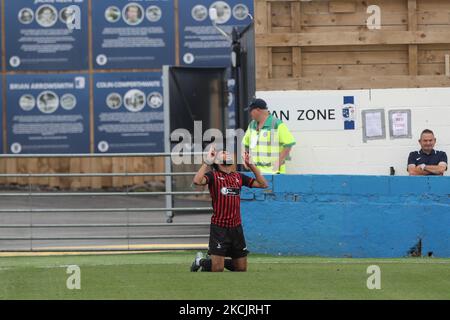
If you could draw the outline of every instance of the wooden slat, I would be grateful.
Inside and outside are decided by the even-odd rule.
[[[414,76],[418,75],[418,45],[409,45],[408,51],[409,61],[409,75]],[[417,0],[408,0],[408,31],[417,31]]]
[[[385,64],[389,63],[394,64],[404,64],[408,63],[408,56],[406,51],[374,51],[370,52],[307,52],[303,53],[303,65],[338,65],[342,64],[347,65],[374,64]]]
[[[69,159],[59,159],[59,168],[58,173],[66,173],[70,172],[70,163]],[[59,180],[59,188],[65,190],[70,188],[70,186],[72,178],[70,177],[61,177]]]
[[[424,44],[426,45],[421,45],[419,49],[422,50],[450,50],[450,44]]]
[[[302,26],[303,32],[308,33],[335,33],[335,34],[343,32],[360,32],[368,30],[366,25],[359,25],[357,26],[314,26],[310,27],[306,26]],[[399,31],[407,31],[407,23],[402,25],[383,25],[382,30],[386,32]],[[436,29],[429,31],[437,31]]]
[[[6,173],[11,174],[17,173],[17,159],[9,158],[7,158],[6,161]],[[8,177],[6,180],[8,184],[16,184],[17,182],[17,178],[13,177]]]
[[[293,47],[292,50],[292,76],[298,78],[302,76],[302,52],[300,47]]]
[[[386,64],[364,65],[307,65],[303,66],[303,77],[332,77],[336,76],[341,77],[354,77],[369,75],[373,76],[392,75],[408,75],[409,71],[408,64],[406,63],[404,64]]]
[[[2,158],[0,160],[0,171],[1,173],[5,173],[7,172],[6,169],[6,159]],[[6,178],[4,178],[0,177],[0,185],[6,184]]]
[[[138,157],[133,157],[135,158],[132,158],[133,163],[132,172],[135,173],[140,173],[144,171],[143,169],[143,165],[142,163],[143,159]],[[142,185],[143,183],[143,177],[139,176],[134,176],[133,179],[133,185]]]
[[[356,46],[322,46],[314,47],[316,46],[306,47],[302,47],[302,53],[318,52],[320,53],[325,52],[367,52],[382,51],[386,52],[391,51],[407,51],[407,45],[372,45],[364,46],[358,45]],[[423,45],[422,48],[428,48],[440,50],[443,48],[447,49],[450,45],[441,45],[437,47],[434,45]],[[286,47],[279,47],[275,49],[286,49]],[[288,52],[287,50],[279,52]]]
[[[418,57],[419,63],[431,63],[429,64],[437,63],[441,64],[445,63],[445,56],[446,54],[450,54],[450,49],[446,49],[448,50],[419,50]]]
[[[329,6],[328,2],[324,1],[311,1],[309,2],[303,2],[301,3],[302,7],[302,11],[308,14],[328,14],[329,12]]]
[[[69,163],[70,169],[70,173],[74,174],[76,173],[80,173],[81,171],[81,159],[79,158],[70,158]],[[80,177],[72,177],[70,181],[70,188],[74,190],[80,189],[81,186]]]
[[[287,26],[283,27],[272,27],[271,30],[272,33],[291,33],[292,31],[292,27],[290,26]]]
[[[272,74],[272,78],[291,78],[293,77],[292,70],[292,66],[278,66],[274,65],[273,68]]]
[[[113,158],[112,161],[112,169],[114,173],[124,173],[124,159],[122,158]],[[116,188],[121,188],[125,185],[123,177],[117,176],[112,178],[112,186]]]
[[[104,173],[112,173],[112,158],[102,158],[97,160],[101,162],[101,172]],[[107,188],[112,186],[112,177],[102,177],[102,181],[101,183],[103,188]]]
[[[291,5],[291,32],[297,33],[302,31],[302,20],[301,7],[301,3],[299,2],[292,2]]]
[[[287,27],[291,28],[292,24],[291,10],[291,6],[289,2],[282,1],[284,2],[269,2],[269,7],[271,20],[268,24],[269,28],[278,27]]]
[[[282,78],[279,78],[275,79],[262,79],[257,81],[257,90],[263,91],[266,90],[300,90],[300,88],[299,79],[291,78],[293,79]]]
[[[450,54],[446,54],[445,57],[445,75],[448,77],[450,77]]]
[[[330,77],[326,78],[322,77],[294,78],[290,79],[266,79],[257,82],[257,90],[318,90],[369,89],[396,88],[400,87],[405,88],[428,87],[450,87],[450,78],[443,76],[364,76],[360,77]]]
[[[286,46],[313,46],[346,45],[368,45],[391,44],[419,44],[450,43],[450,38],[448,32],[430,31],[388,31],[390,32],[382,31],[373,32],[369,31],[362,32],[351,32],[329,33],[314,33],[306,34],[302,33],[282,34],[260,34],[255,36],[256,46],[261,47]]]
[[[365,12],[358,12],[354,14],[329,14],[325,15],[309,14],[303,14],[302,24],[305,26],[361,26],[365,27],[367,26],[366,22],[369,15]],[[391,12],[393,11],[386,12],[382,11],[382,23],[383,27],[387,26],[400,25],[407,25],[408,21],[408,17],[406,12]]]
[[[435,10],[431,11],[418,11],[417,13],[417,17],[418,25],[449,25],[450,23],[450,10],[442,10],[440,11]]]
[[[18,159],[17,160],[17,172],[21,174],[28,174],[27,161],[29,160],[25,158],[20,158]],[[28,178],[18,178],[18,184],[22,186],[26,186],[30,183],[29,182]]]
[[[61,159],[57,158],[49,158],[48,162],[49,164],[49,173],[59,173],[60,171],[60,165]],[[57,188],[61,186],[60,185],[61,182],[59,177],[50,177],[49,180],[49,187],[53,188]]]
[[[152,162],[150,158],[143,158],[142,161],[142,171],[145,172],[154,172],[153,169]],[[146,184],[152,180],[152,177],[144,177],[142,178],[143,184]]]
[[[416,45],[409,45],[409,49],[408,53],[409,59],[409,75],[413,76],[418,75],[418,46]]]
[[[48,158],[39,158],[38,161],[38,169],[37,173],[45,173],[49,172],[49,165]],[[49,178],[47,177],[44,177],[37,179],[37,185],[43,187],[47,187],[49,184]]]
[[[265,0],[255,0],[255,8],[254,6],[255,14],[255,34],[265,34],[268,32],[268,28],[267,3]]]
[[[408,0],[408,21],[409,31],[416,31],[417,29],[418,20],[417,13],[417,0]]]
[[[419,75],[433,75],[438,76],[445,75],[445,64],[443,63],[439,63],[441,64],[420,64],[418,65]]]
[[[450,33],[450,25],[443,26],[441,25],[419,25],[420,29],[420,30],[428,32],[431,31],[438,31],[442,32],[443,31],[447,31],[447,33]]]
[[[329,12],[334,13],[354,13],[356,10],[356,3],[354,0],[352,1],[330,1],[329,4]]]
[[[97,158],[90,158],[90,166],[91,172],[96,173],[101,173],[102,171],[101,162],[102,161]],[[91,179],[91,183],[90,187],[94,189],[101,189],[102,187],[102,178],[100,177],[92,177]]]
[[[272,62],[273,57],[272,48],[267,48],[268,52],[268,59],[267,57],[268,65],[268,76],[269,78],[273,78],[273,60]]]
[[[291,66],[293,62],[293,54],[292,50],[295,48],[297,48],[299,47],[295,47],[293,48],[289,48],[291,49],[290,52],[283,52],[279,53],[273,52],[272,55],[272,63],[275,67],[275,65],[280,66]]]
[[[380,7],[381,8],[383,12],[406,12],[407,10],[407,0],[372,0],[368,1],[364,0],[358,0],[357,3],[357,11],[360,12],[364,12],[366,11],[368,6],[372,5],[376,5]]]
[[[256,51],[255,55],[256,73],[256,78],[259,79],[268,79],[269,77],[269,52],[270,48],[261,48],[257,50]]]
[[[91,159],[87,158],[82,158],[81,161],[81,173],[88,173],[92,172],[91,167]],[[91,188],[91,178],[85,177],[81,178],[80,179],[80,188]]]
[[[428,11],[433,10],[437,11],[450,10],[450,2],[447,0],[419,0],[418,3],[418,9],[421,10]]]

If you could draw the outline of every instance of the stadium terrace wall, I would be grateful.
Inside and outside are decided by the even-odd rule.
[[[368,258],[389,258],[411,256],[419,256],[450,257],[450,177],[421,177],[322,175],[280,175],[267,178],[271,187],[267,190],[246,189],[242,195],[242,211],[243,223],[249,250],[253,253],[287,255]]]

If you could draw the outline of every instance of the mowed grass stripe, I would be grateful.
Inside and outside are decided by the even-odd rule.
[[[249,257],[249,273],[235,273],[227,272],[216,274],[200,272],[191,274],[188,270],[194,256],[193,252],[124,255],[49,257],[20,257],[0,259],[0,299],[430,299],[450,299],[450,259],[344,259],[288,257],[278,257],[254,255]],[[66,266],[75,264],[81,268],[81,290],[70,290],[66,288]],[[380,266],[382,275],[382,290],[368,290],[366,286],[368,275],[366,271],[368,266],[374,264]]]

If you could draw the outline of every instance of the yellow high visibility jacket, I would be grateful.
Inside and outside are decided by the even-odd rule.
[[[279,156],[283,149],[291,147],[297,143],[287,127],[282,121],[271,115],[269,115],[261,129],[258,131],[258,123],[253,120],[249,125],[243,139],[244,148],[250,152],[253,161],[263,174],[282,174],[286,173],[286,168],[285,163],[280,164],[279,171],[274,171],[273,166],[274,162],[279,160]]]

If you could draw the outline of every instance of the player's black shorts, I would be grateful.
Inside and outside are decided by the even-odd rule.
[[[249,251],[247,249],[243,229],[241,225],[236,227],[226,228],[211,224],[210,228],[209,249],[208,254],[226,257],[230,257],[235,259],[245,257],[248,255]]]

